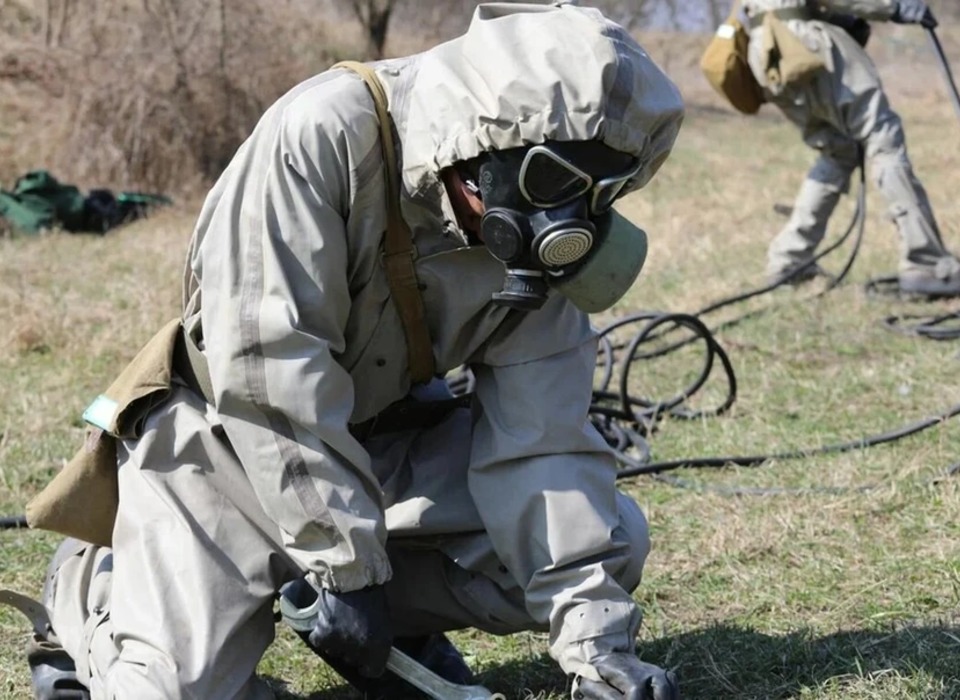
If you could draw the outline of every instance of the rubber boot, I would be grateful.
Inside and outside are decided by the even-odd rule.
[[[956,297],[960,296],[960,270],[952,269],[950,265],[942,264],[929,270],[905,272],[899,275],[899,286],[902,293],[914,295],[921,295],[932,299]],[[952,258],[947,262],[953,262]]]
[[[35,700],[90,700],[91,695],[88,689],[78,681],[75,662],[58,643],[49,639],[43,639],[35,635],[27,649],[27,659],[30,669]]]
[[[786,269],[774,274],[771,274],[768,278],[768,285],[798,287],[818,278],[825,278],[829,279],[833,277],[817,264],[811,261],[809,262],[792,265]]]

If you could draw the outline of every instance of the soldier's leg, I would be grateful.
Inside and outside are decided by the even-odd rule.
[[[816,249],[825,236],[830,218],[842,194],[847,192],[851,175],[859,163],[859,149],[853,141],[832,140],[828,148],[824,149],[809,172],[799,191],[789,221],[769,245],[767,273],[771,279],[779,278],[789,271],[812,260]]]
[[[368,444],[374,466],[392,497],[388,502],[387,523],[390,534],[388,549],[394,573],[387,587],[397,635],[419,635],[471,627],[497,634],[547,629],[532,619],[526,608],[522,588],[498,558],[486,534],[467,487],[471,432],[470,412],[462,408],[439,425],[406,439],[390,439],[390,443],[403,445],[402,455],[389,449],[386,440],[379,444]],[[629,497],[618,493],[619,523],[612,534],[618,556],[609,558],[606,569],[626,591],[633,591],[639,583],[650,546],[648,528],[640,507]]]
[[[500,635],[529,630],[547,632],[547,626],[532,619],[526,607],[523,590],[498,558],[488,537],[483,532],[439,539],[433,549],[418,538],[404,538],[391,542],[388,547],[394,574],[388,585],[391,611],[399,635],[420,635],[457,629],[474,628]],[[609,563],[608,570],[624,589],[632,592],[639,584],[650,543],[647,522],[638,505],[626,495],[619,493],[620,523],[611,535],[622,555]]]
[[[888,202],[890,215],[900,234],[900,256],[899,271],[902,278],[929,276],[944,279],[960,274],[960,262],[946,249],[927,194],[914,172],[908,155],[901,121],[885,100],[878,100],[874,106],[874,126],[866,140],[867,150],[876,184]]]
[[[926,192],[915,175],[908,156],[901,120],[891,107],[883,89],[879,76],[868,56],[857,46],[848,45],[838,60],[838,74],[842,81],[833,95],[824,97],[837,104],[837,118],[842,122],[845,133],[863,145],[876,183],[889,205],[889,211],[900,235],[899,271],[901,288],[926,293],[960,293],[960,264],[945,247]]]
[[[241,468],[202,402],[181,388],[174,400],[157,410],[148,420],[143,439],[120,446],[120,506],[111,549],[87,546],[69,555],[52,572],[46,588],[52,624],[63,646],[76,662],[79,679],[99,698],[169,699],[174,698],[271,698],[273,692],[255,676],[255,666],[274,636],[273,594],[282,582],[299,574],[282,552],[276,530],[263,513]]]

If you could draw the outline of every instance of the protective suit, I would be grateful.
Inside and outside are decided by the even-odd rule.
[[[587,420],[597,345],[586,315],[555,291],[536,312],[524,313],[491,303],[504,278],[504,266],[460,231],[439,174],[445,167],[487,151],[541,142],[596,139],[641,161],[625,192],[643,186],[667,157],[681,124],[683,105],[675,87],[623,30],[589,8],[480,5],[466,35],[416,56],[374,64],[388,95],[402,173],[401,211],[414,236],[416,267],[439,374],[467,364],[477,377],[474,401],[432,426],[384,433],[359,429],[412,390],[403,329],[380,261],[386,194],[376,112],[364,83],[348,70],[330,70],[297,86],[270,108],[207,197],[191,241],[184,279],[183,325],[199,343],[210,369],[212,404],[184,385],[149,416],[142,438],[122,443],[119,459],[120,504],[111,549],[67,544],[51,567],[45,599],[57,634],[95,698],[267,698],[272,694],[253,672],[274,635],[273,602],[281,584],[306,573],[321,587],[344,592],[385,584],[396,635],[474,627],[498,634],[528,629],[550,632],[550,652],[565,672],[600,680],[590,661],[607,653],[632,650],[642,614],[632,598],[649,546],[646,522],[635,502],[616,491],[613,455]]]
[[[890,206],[889,213],[901,236],[899,271],[902,288],[909,288],[914,281],[951,284],[960,272],[960,262],[946,249],[926,193],[914,173],[908,156],[901,120],[889,104],[873,63],[860,45],[842,27],[812,18],[805,0],[744,0],[743,9],[751,19],[749,65],[770,101],[802,130],[804,142],[821,153],[800,188],[790,220],[768,247],[768,273],[773,280],[811,260],[826,231],[828,221],[842,193],[847,191],[851,175],[859,163],[861,150],[872,168],[873,178]],[[791,31],[826,64],[811,80],[781,87],[769,85],[765,70],[763,13],[776,12]],[[869,20],[892,20],[897,12],[896,0],[826,0],[816,3],[828,10],[856,15]]]

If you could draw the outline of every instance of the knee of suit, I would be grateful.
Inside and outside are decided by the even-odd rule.
[[[859,155],[839,157],[832,155],[822,154],[809,172],[798,199],[805,196],[809,197],[808,191],[813,189],[816,197],[823,197],[826,193],[839,196],[839,194],[848,192],[851,176],[859,163]]]
[[[154,698],[158,700],[162,698],[174,700],[187,697],[200,697],[191,694],[178,677],[175,665],[172,660],[167,663],[157,663],[157,659],[151,659],[149,663],[134,661],[118,660],[107,669],[102,681],[102,696],[111,700],[122,700],[126,698]]]
[[[45,575],[42,597],[42,601],[48,608],[52,606],[53,600],[56,590],[56,583],[61,569],[65,563],[75,556],[81,555],[86,551],[97,546],[69,537],[61,542],[48,565]]]
[[[886,185],[903,186],[907,185],[912,189],[915,176],[910,162],[904,149],[890,151],[885,151],[874,156],[871,161],[871,175],[876,186],[883,190]]]
[[[617,571],[613,572],[614,577],[623,589],[632,592],[640,583],[645,562],[651,548],[648,524],[643,512],[634,500],[623,494],[619,494],[620,525],[613,532],[614,541],[625,547],[626,552]]]
[[[864,143],[866,157],[874,163],[882,159],[909,163],[906,153],[906,143],[902,125],[898,117],[894,115],[877,122]]]

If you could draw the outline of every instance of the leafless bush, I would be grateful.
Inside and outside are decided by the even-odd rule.
[[[0,173],[5,181],[26,169],[44,166],[62,178],[95,186],[135,187],[175,191],[217,176],[267,105],[298,81],[323,69],[343,54],[363,58],[365,50],[339,46],[321,20],[286,2],[269,3],[245,0],[0,0],[0,116],[14,117],[3,121],[22,125],[0,153],[6,167]]]

